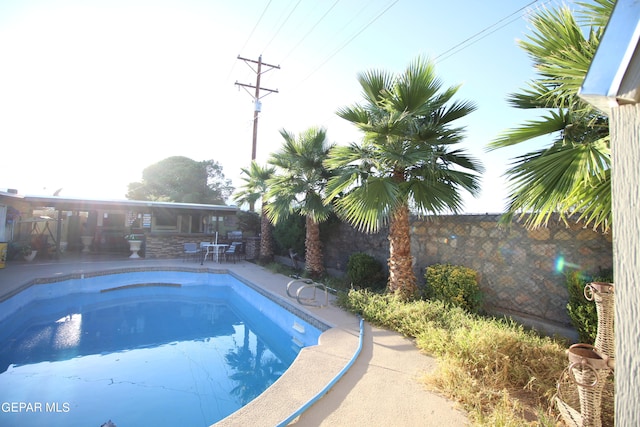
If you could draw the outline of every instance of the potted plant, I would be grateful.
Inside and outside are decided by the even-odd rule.
[[[128,257],[133,259],[137,258],[140,258],[138,252],[141,248],[142,241],[141,237],[143,236],[135,234],[131,233],[133,234],[126,235],[125,238],[128,242],[131,253],[132,254]]]
[[[25,246],[24,244],[20,250],[20,252],[24,259],[29,262],[33,261],[33,260],[37,254],[37,250],[33,249],[30,244],[26,244]]]
[[[83,246],[82,253],[86,253],[90,252],[90,245],[92,244],[93,240],[93,236],[91,235],[81,235],[80,238]]]

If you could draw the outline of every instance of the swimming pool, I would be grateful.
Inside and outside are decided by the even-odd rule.
[[[275,381],[293,361],[302,347],[316,344],[320,333],[328,327],[298,313],[292,305],[286,309],[260,293],[260,289],[229,274],[176,271],[138,271],[118,274],[83,275],[27,288],[17,295],[0,303],[0,402],[0,425],[100,425],[110,419],[117,425],[210,425],[241,407]]]

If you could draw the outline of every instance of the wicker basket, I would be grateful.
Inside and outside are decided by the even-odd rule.
[[[602,392],[607,382],[607,378],[610,374],[609,357],[599,352],[595,347],[588,344],[573,344],[568,351],[569,365],[565,370],[558,384],[558,393],[555,400],[558,408],[564,420],[569,426],[582,427],[602,427],[601,409],[602,405]]]
[[[613,284],[602,282],[593,282],[586,285],[584,291],[585,298],[590,301],[595,301],[598,318],[598,325],[595,346],[587,344],[573,344],[567,352],[569,361],[569,365],[563,372],[558,382],[558,391],[554,400],[561,415],[566,424],[571,427],[602,427],[602,401],[604,392],[606,404],[607,420],[613,419],[612,405],[614,400],[612,382],[608,378],[614,367],[615,348],[614,343],[614,303]]]
[[[604,282],[593,282],[586,285],[584,289],[585,298],[590,301],[595,301],[598,320],[597,334],[594,345],[601,352],[608,356],[611,359],[615,358],[614,333],[614,288],[613,284]]]

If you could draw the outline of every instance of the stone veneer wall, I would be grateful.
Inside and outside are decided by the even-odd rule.
[[[202,241],[212,241],[214,236],[205,235],[175,234],[149,234],[146,235],[145,254],[145,258],[178,258],[183,256],[184,243],[192,242],[199,243]],[[244,239],[246,255],[246,259],[255,259],[259,250],[259,238],[254,238],[250,237]]]
[[[203,236],[199,236],[195,239],[193,235],[173,235],[149,234],[146,236],[145,251],[145,258],[178,258],[183,257],[184,243],[194,242],[199,244],[202,241],[207,241],[209,237]]]
[[[252,260],[259,258],[260,244],[260,237],[248,237],[243,240],[245,247],[245,251],[246,259]]]
[[[412,254],[415,259],[414,268],[419,281],[424,284],[424,271],[430,264],[447,263],[474,268],[479,274],[479,284],[485,298],[485,307],[489,312],[531,316],[563,324],[569,324],[566,306],[568,299],[564,272],[574,269],[596,274],[600,268],[611,268],[613,264],[611,234],[603,234],[578,225],[553,224],[548,227],[530,231],[515,221],[510,228],[498,227],[499,215],[453,215],[422,219],[412,218]],[[339,224],[329,233],[324,243],[326,267],[344,271],[350,255],[356,252],[367,252],[386,266],[389,248],[386,229],[380,233],[370,235],[358,232],[344,224]]]

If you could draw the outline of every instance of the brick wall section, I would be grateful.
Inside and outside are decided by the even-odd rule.
[[[184,243],[200,243],[200,240],[195,239],[194,236],[184,235],[146,235],[145,258],[178,258],[183,257]],[[202,238],[201,241],[206,241],[208,238]]]
[[[184,243],[199,243],[202,241],[212,241],[214,237],[202,235],[171,235],[151,234],[146,236],[145,258],[179,258],[183,256]],[[252,259],[257,258],[260,242],[260,238],[246,238],[242,240],[245,243],[246,259]]]
[[[578,225],[553,224],[546,228],[529,231],[516,222],[509,228],[498,227],[499,215],[458,215],[422,219],[412,218],[412,254],[415,259],[414,268],[420,282],[424,284],[424,273],[427,266],[438,263],[448,263],[472,268],[479,273],[479,284],[485,297],[485,308],[491,312],[521,314],[564,324],[570,323],[565,307],[568,299],[563,272],[571,268],[595,274],[599,268],[610,268],[613,262],[611,234],[602,234]],[[358,232],[344,224],[340,224],[331,230],[324,243],[326,267],[345,270],[349,256],[355,252],[367,252],[386,265],[388,252],[387,230],[371,235]],[[564,270],[557,270],[563,264]]]
[[[259,258],[260,246],[260,237],[249,237],[244,239],[246,259],[252,260]]]

